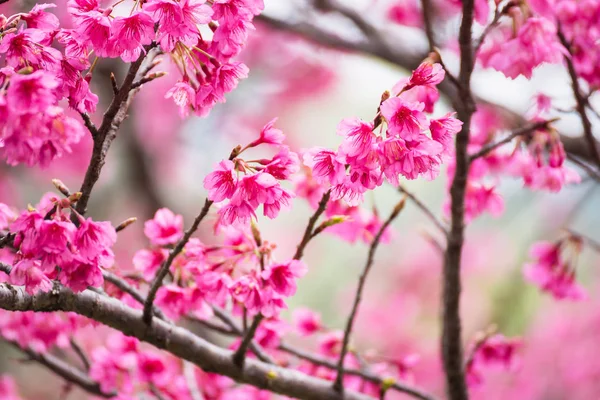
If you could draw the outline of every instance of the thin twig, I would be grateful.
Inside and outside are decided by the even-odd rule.
[[[260,324],[263,319],[263,315],[259,313],[254,318],[252,323],[246,332],[244,336],[240,345],[233,355],[233,360],[236,365],[241,368],[243,365],[246,357],[246,353]]]
[[[153,305],[156,295],[169,271],[170,267],[174,260],[181,252],[191,237],[196,231],[202,221],[208,213],[213,201],[206,199],[203,208],[199,214],[195,219],[191,227],[186,231],[184,235],[170,252],[167,258],[162,264],[156,274],[144,303],[144,309],[143,318],[145,323],[150,324],[152,321],[153,309]]]
[[[574,155],[570,154],[567,154],[567,159],[575,164],[584,170],[590,177],[598,182],[600,182],[600,173]]]
[[[166,400],[166,399],[162,394],[155,384],[151,382],[149,385],[150,391],[156,398],[158,400]]]
[[[572,58],[573,55],[570,43],[566,39],[559,23],[558,25],[557,32],[558,37],[561,43],[569,53],[569,55],[565,55],[564,58],[567,65],[568,72],[571,79],[572,89],[576,102],[576,109],[580,116],[586,141],[588,145],[588,152],[598,167],[600,167],[600,153],[592,131],[592,125],[586,111],[587,98],[583,94],[580,87],[576,70]]]
[[[366,263],[360,276],[358,285],[351,312],[347,320],[339,360],[337,366],[337,375],[333,386],[336,391],[343,392],[344,361],[348,350],[349,341],[353,326],[357,313],[368,274],[374,261],[374,257],[382,236],[388,227],[399,214],[405,205],[406,197],[404,197],[394,208],[390,215],[380,228],[374,238],[370,246]]]
[[[86,113],[80,112],[80,115],[82,118],[86,127],[89,131],[93,139],[97,136],[98,132],[97,128],[91,120],[90,116]]]
[[[600,242],[597,241],[572,229],[566,229],[566,233],[567,232],[571,235],[581,239],[586,243],[595,251],[600,253]]]
[[[128,108],[137,90],[130,88],[147,54],[150,54],[148,59],[151,60],[155,53],[151,50],[157,45],[153,42],[139,57],[135,62],[131,63],[127,74],[121,86],[114,96],[111,103],[104,114],[101,125],[97,130],[94,136],[94,142],[92,155],[80,191],[82,194],[81,198],[77,201],[76,210],[79,214],[84,215],[87,209],[87,205],[93,189],[100,176],[101,171],[105,163],[105,158],[112,143],[121,124],[126,117]]]
[[[107,271],[102,272],[104,279],[114,285],[119,289],[125,293],[129,294],[132,298],[138,302],[143,305],[146,300],[145,296],[135,288],[123,279],[112,273]],[[155,316],[163,320],[168,321],[168,318],[164,314],[160,308],[153,306],[153,311]]]
[[[433,29],[433,19],[435,15],[435,11],[432,4],[430,0],[421,0],[422,10],[422,15],[424,23],[425,32],[428,42],[430,51],[435,51],[436,47],[435,33]]]
[[[448,235],[448,231],[446,227],[435,215],[424,203],[411,192],[409,191],[401,185],[398,188],[399,192],[406,195],[433,223],[444,235]]]
[[[333,370],[337,370],[337,364],[319,355],[307,352],[292,346],[282,343],[278,348],[282,351],[292,355],[298,358],[319,366],[323,366]],[[422,400],[433,400],[434,397],[418,389],[401,383],[395,382],[390,387],[399,392],[405,393]],[[372,373],[355,369],[344,369],[344,374],[350,376],[357,376],[367,381],[382,385],[384,380],[388,380],[391,378],[381,377]]]
[[[553,119],[551,120],[535,122],[514,130],[507,136],[503,139],[497,142],[492,143],[488,144],[475,153],[469,156],[469,161],[470,163],[479,158],[485,156],[497,148],[505,144],[510,143],[514,139],[520,136],[525,136],[530,134],[537,130],[547,128],[549,124],[556,121],[558,119]]]
[[[11,232],[7,233],[1,238],[0,239],[0,249],[5,247],[7,246],[11,247],[16,235],[13,233],[9,233]]]
[[[234,331],[237,336],[242,336],[246,330],[242,330],[238,325],[234,318],[230,315],[224,310],[219,307],[213,305],[212,307],[215,315],[228,326]],[[259,344],[252,340],[249,345],[250,350],[256,355],[258,359],[264,362],[269,363],[274,363],[273,359],[269,356]]]
[[[496,2],[494,14],[492,21],[487,25],[479,38],[476,42],[474,46],[474,53],[476,56],[481,46],[484,42],[489,33],[499,24],[499,21],[503,13],[500,8],[500,2]]]
[[[302,258],[304,250],[307,245],[311,239],[314,227],[319,218],[325,210],[331,194],[331,190],[328,190],[322,197],[318,204],[317,210],[315,212],[310,218],[301,241],[298,245],[295,253],[293,259],[295,260],[299,260]]]
[[[143,320],[146,324],[150,324],[152,321],[152,315],[153,305],[156,295],[162,284],[164,279],[169,272],[170,267],[174,260],[181,252],[193,234],[195,233],[203,219],[207,216],[209,210],[213,203],[213,201],[206,199],[203,207],[199,214],[195,219],[191,227],[187,230],[182,238],[169,253],[167,258],[158,270],[152,283],[144,304]],[[230,152],[229,160],[232,160],[239,155],[242,146],[237,146]]]
[[[39,353],[27,347],[26,348],[22,347],[16,342],[5,340],[10,344],[24,353],[32,360],[47,368],[57,375],[64,379],[68,382],[73,384],[93,395],[105,398],[112,398],[118,394],[115,392],[106,392],[102,391],[99,383],[95,381],[83,372],[62,360],[48,353]]]
[[[10,274],[12,270],[12,266],[9,265],[3,262],[0,262],[0,271],[6,273],[4,274],[10,275]]]
[[[70,344],[73,350],[76,354],[82,363],[85,371],[89,372],[91,365],[90,361],[88,357],[83,349],[73,337],[71,337],[70,340]]]

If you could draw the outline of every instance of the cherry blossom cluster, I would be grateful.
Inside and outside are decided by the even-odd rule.
[[[384,178],[393,185],[398,185],[400,176],[409,179],[415,179],[420,176],[433,180],[438,174],[440,165],[450,154],[450,143],[454,135],[459,131],[462,124],[450,114],[438,119],[428,119],[425,112],[431,112],[438,97],[435,86],[444,79],[444,71],[440,65],[426,61],[414,71],[408,81],[402,80],[393,88],[391,93],[387,92],[382,99],[378,115],[372,123],[355,118],[344,119],[338,126],[337,133],[344,138],[337,151],[321,148],[314,148],[306,152],[303,157],[305,165],[312,169],[312,176],[317,182],[330,186],[333,200],[342,199],[350,205],[358,205],[362,200],[365,192],[382,185]]]
[[[34,294],[40,291],[47,292],[53,288],[52,280],[56,280],[75,291],[82,291],[89,286],[98,287],[103,284],[102,268],[111,268],[114,261],[113,245],[116,241],[116,230],[109,222],[98,222],[81,216],[73,208],[72,201],[76,201],[76,197],[61,199],[50,193],[43,197],[39,204],[11,217],[10,225],[6,224],[0,228],[6,229],[14,236],[13,245],[16,252],[12,263],[13,267],[9,277],[9,282],[16,285],[24,285],[28,293]]]
[[[79,142],[85,133],[85,128],[78,120],[70,116],[58,103],[63,99],[68,100],[69,105],[80,112],[94,112],[99,98],[89,90],[89,76],[83,76],[82,71],[89,67],[87,60],[87,53],[72,44],[68,31],[60,30],[58,18],[45,10],[55,6],[51,4],[35,5],[31,12],[0,18],[0,53],[4,65],[0,70],[0,133],[2,155],[10,165],[24,164],[31,166],[38,164],[45,167],[54,159],[71,152],[71,146]],[[51,46],[55,40],[64,45],[64,53]]]
[[[582,248],[583,243],[580,237],[573,235],[568,236],[556,242],[541,241],[533,244],[530,249],[531,262],[525,264],[524,269],[525,278],[543,291],[548,293],[557,299],[564,299],[579,300],[587,298],[586,290],[579,285],[575,279],[576,275],[575,263]]]
[[[371,243],[373,238],[382,225],[377,209],[370,210],[363,206],[353,206],[349,205],[341,199],[332,201],[328,201],[326,206],[324,215],[327,217],[324,228],[324,232],[331,233],[350,243],[354,243],[359,240],[361,240],[366,243]],[[294,180],[295,186],[294,190],[297,196],[306,199],[313,209],[317,209],[320,201],[327,190],[325,186],[314,179],[310,168],[303,166],[299,174],[295,175]],[[391,233],[386,229],[381,239],[381,243],[387,243],[390,239]]]
[[[56,347],[66,350],[70,345],[70,334],[76,330],[84,327],[87,323],[85,319],[73,313],[54,313],[47,315],[31,312],[20,312],[16,313],[3,310],[0,314],[0,335],[5,339],[17,343],[24,348],[29,348],[37,352],[44,353]]]
[[[486,335],[475,342],[472,346],[471,353],[465,367],[467,379],[467,383],[472,389],[480,386],[484,383],[483,372],[486,369],[497,367],[503,368],[509,370],[513,370],[518,366],[518,361],[516,358],[516,354],[521,344],[520,340],[516,339],[509,339],[501,334],[496,334],[492,335]]]
[[[234,306],[242,306],[252,315],[260,313],[267,317],[277,316],[280,310],[285,308],[284,299],[296,293],[296,281],[306,273],[306,267],[303,262],[296,260],[276,263],[271,254],[275,245],[265,241],[257,244],[254,232],[247,227],[237,227],[221,226],[220,230],[223,235],[223,243],[207,246],[194,237],[186,244],[183,252],[175,258],[170,271],[174,279],[159,289],[156,302],[172,318],[176,319],[189,313],[198,318],[205,319],[213,315],[208,303],[226,307],[230,300]],[[145,222],[145,232],[154,247],[138,251],[134,257],[133,264],[146,279],[151,279],[169,254],[165,247],[174,244],[183,234],[181,220],[181,216],[175,215],[168,209],[162,209],[156,212],[155,219]]]
[[[498,216],[504,212],[504,200],[498,190],[500,177],[507,176],[522,179],[524,186],[532,190],[539,190],[558,192],[566,185],[580,182],[580,175],[565,163],[566,157],[564,149],[557,132],[551,125],[551,121],[547,119],[547,108],[536,110],[530,123],[548,121],[533,130],[529,134],[519,137],[504,145],[495,148],[481,157],[474,159],[469,170],[465,200],[466,221],[472,220],[485,212]],[[499,140],[501,133],[506,131],[506,123],[490,109],[482,105],[472,118],[471,133],[468,149],[471,154],[475,154],[487,146],[492,145]],[[451,178],[454,173],[454,162],[449,163],[448,174]],[[445,205],[445,211],[449,214],[449,201]]]
[[[277,217],[281,209],[289,206],[294,194],[280,185],[280,181],[288,180],[298,169],[298,155],[282,144],[285,138],[281,130],[274,128],[275,119],[263,126],[258,138],[234,154],[230,159],[221,161],[215,168],[204,180],[204,186],[208,191],[208,198],[215,203],[230,200],[219,211],[220,223],[224,225],[230,225],[237,222],[246,223],[252,218],[256,218],[256,209],[262,204],[264,215],[271,219]],[[262,145],[273,147],[279,151],[273,157],[247,161],[238,156],[248,149],[257,147]]]

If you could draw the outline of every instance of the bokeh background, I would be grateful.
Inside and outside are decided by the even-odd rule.
[[[295,151],[315,146],[336,147],[340,139],[335,133],[338,121],[350,115],[372,120],[382,93],[411,72],[370,55],[338,51],[314,44],[258,21],[242,57],[251,69],[249,78],[206,118],[180,118],[175,105],[163,96],[178,77],[172,73],[145,86],[133,103],[129,117],[117,137],[89,208],[91,216],[117,223],[134,215],[140,221],[119,235],[117,268],[130,269],[133,253],[147,244],[142,234],[143,220],[150,219],[157,208],[167,207],[191,221],[206,197],[201,180],[235,145],[249,141],[274,116]],[[468,226],[463,270],[464,293],[461,305],[467,344],[477,332],[495,324],[504,335],[522,337],[519,368],[514,371],[490,372],[485,385],[474,394],[483,399],[600,399],[600,311],[597,293],[599,270],[597,254],[586,248],[577,263],[577,277],[590,293],[588,301],[559,303],[525,282],[521,271],[530,245],[537,240],[555,240],[566,227],[600,240],[597,183],[584,175],[581,184],[566,187],[560,194],[524,190],[521,181],[506,179],[500,184],[506,211],[498,218],[483,214]],[[394,225],[391,241],[380,248],[359,315],[355,338],[358,351],[407,361],[407,378],[435,392],[442,390],[438,357],[441,254],[430,239],[442,240],[432,223],[410,201]],[[362,241],[350,243],[326,233],[310,245],[305,258],[310,272],[300,281],[297,295],[289,301],[290,310],[303,305],[320,311],[326,327],[342,328],[369,246]],[[532,106],[532,97],[540,92],[553,98],[557,107],[568,109],[573,103],[569,79],[561,64],[540,67],[530,81],[524,79],[508,80],[499,72],[476,69],[473,88],[477,95],[525,115]],[[91,138],[86,138],[74,151],[43,171],[0,164],[0,201],[10,204],[35,204],[44,192],[53,190],[51,178],[59,178],[72,189],[79,187],[91,153]],[[62,383],[35,365],[22,362],[19,354],[4,348],[0,353],[0,373],[16,374],[23,397],[32,399],[62,399]],[[259,219],[264,240],[277,243],[276,255],[283,259],[291,254],[312,211],[305,200],[299,198],[275,221]],[[387,18],[387,11],[394,1],[368,0],[346,2],[387,33],[390,43],[396,41],[414,54],[426,53],[426,40],[420,28],[403,28]],[[361,33],[342,16],[313,14],[302,1],[265,0],[265,14],[288,22],[306,17],[337,35],[353,39]],[[436,181],[402,182],[444,221],[442,206],[446,195],[446,176],[443,172]],[[100,63],[91,84],[102,100],[98,110],[104,110],[109,89],[108,72],[123,76],[123,65],[107,59]],[[392,187],[382,187],[366,199],[364,207],[386,215],[401,196]],[[561,119],[556,125],[564,134],[578,135],[581,130],[576,114],[558,113]],[[30,8],[32,3],[13,0],[0,8],[5,15]],[[451,39],[441,53],[451,69],[456,67],[455,50]],[[443,97],[434,114],[442,116],[451,108]],[[213,238],[209,223],[199,234],[208,244]],[[459,23],[449,23],[441,34],[451,38]],[[66,14],[64,0],[57,0],[57,15]],[[173,72],[166,56],[158,70]],[[77,399],[82,395],[74,390],[68,398]],[[309,341],[298,341],[303,345],[314,345]]]

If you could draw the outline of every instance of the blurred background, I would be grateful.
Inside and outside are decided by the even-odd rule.
[[[297,151],[315,146],[334,147],[341,142],[335,127],[344,117],[374,118],[381,95],[411,71],[375,55],[326,47],[281,28],[285,24],[295,26],[306,21],[338,38],[361,43],[361,32],[346,16],[333,12],[322,12],[309,2],[265,0],[265,19],[258,21],[241,58],[250,68],[250,76],[205,118],[181,118],[175,105],[163,96],[178,78],[175,72],[143,87],[117,137],[91,201],[88,213],[96,219],[109,219],[115,224],[135,215],[139,221],[118,236],[116,268],[130,269],[133,253],[147,244],[142,233],[143,221],[152,217],[157,208],[167,207],[191,221],[201,207],[206,194],[201,180],[234,146],[251,141],[265,123],[275,117],[292,148]],[[600,312],[597,291],[599,280],[597,254],[586,248],[577,263],[577,280],[588,290],[589,299],[579,302],[557,302],[523,280],[522,269],[533,241],[558,239],[566,227],[600,241],[597,183],[582,172],[582,183],[565,187],[559,194],[525,190],[520,180],[502,179],[499,189],[505,200],[505,211],[499,218],[484,214],[468,226],[463,269],[464,287],[462,310],[465,342],[494,323],[503,335],[522,337],[518,370],[490,372],[485,384],[474,392],[475,399],[600,399]],[[441,254],[431,240],[443,241],[437,229],[410,201],[393,226],[391,241],[379,249],[357,322],[355,346],[359,351],[406,360],[407,379],[438,393],[443,389],[438,355]],[[300,282],[298,293],[289,302],[290,311],[302,305],[319,311],[327,328],[343,328],[359,274],[365,262],[368,245],[361,240],[351,243],[326,233],[310,244],[305,259],[310,271]],[[532,80],[506,78],[499,72],[477,68],[472,89],[483,99],[502,105],[521,115],[527,115],[538,92],[553,98],[555,106],[566,110],[574,104],[568,76],[562,65],[547,65],[537,69]],[[87,136],[74,151],[44,170],[0,165],[0,202],[16,205],[36,204],[45,192],[54,190],[50,179],[59,178],[70,188],[79,188],[91,153],[91,140]],[[344,3],[384,32],[387,41],[415,60],[427,56],[427,43],[421,27],[405,27],[390,17],[390,9],[402,2],[394,0],[357,0]],[[297,198],[290,209],[274,221],[259,218],[263,239],[277,243],[276,258],[290,257],[312,212],[305,199]],[[18,352],[0,352],[0,373],[17,374],[21,394],[28,399],[61,399],[60,382],[35,365],[22,362]],[[443,171],[434,182],[419,180],[402,183],[444,221],[443,203],[446,197],[447,176]],[[101,100],[94,121],[100,118],[110,91],[109,72],[122,76],[122,63],[103,59],[91,83]],[[402,195],[386,185],[366,198],[364,208],[386,216]],[[459,23],[450,17],[439,36],[448,38],[441,52],[450,69],[456,71],[455,34]],[[582,130],[576,113],[556,113],[562,119],[555,125],[564,134],[578,136]],[[0,9],[5,15],[30,8],[33,3],[12,0]],[[451,110],[444,94],[433,115],[440,116]],[[207,223],[199,237],[208,244],[212,239],[211,226]],[[64,0],[59,0],[55,13],[63,18],[66,11]],[[166,56],[157,70],[173,72]],[[75,390],[68,398],[79,398]]]

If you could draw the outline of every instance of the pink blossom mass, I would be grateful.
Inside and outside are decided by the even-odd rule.
[[[600,0],[292,0],[58,0],[46,3],[0,0],[0,400],[110,399],[121,400],[600,400],[600,267],[600,190]]]

